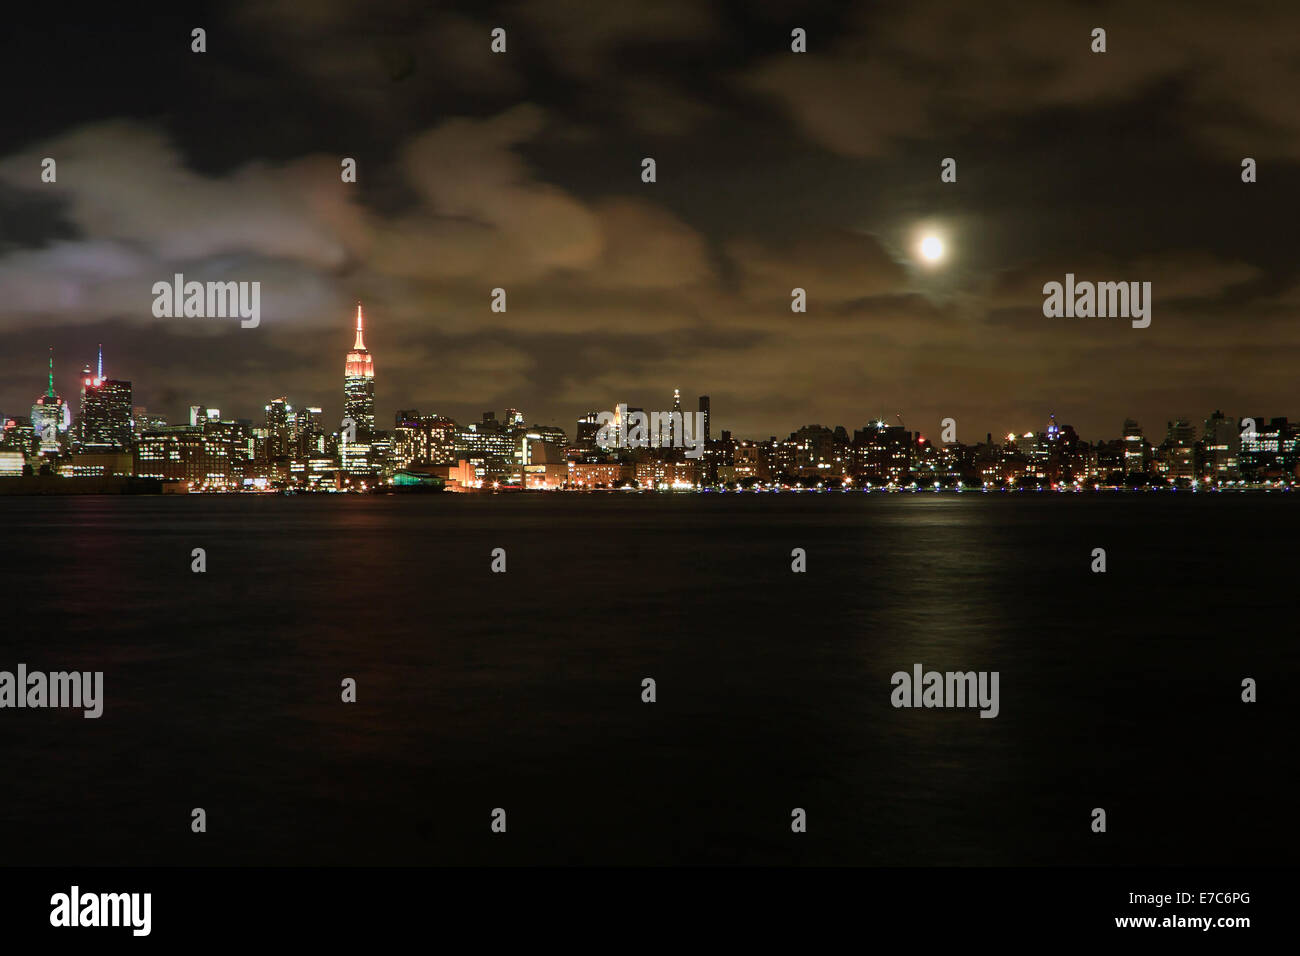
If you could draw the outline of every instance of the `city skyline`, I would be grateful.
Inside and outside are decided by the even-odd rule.
[[[398,407],[385,419],[375,413],[378,404],[375,383],[376,372],[372,354],[364,344],[363,305],[359,300],[356,307],[353,344],[346,355],[344,397],[336,404],[341,408],[339,422],[354,418],[361,433],[387,429],[380,423],[386,420],[398,421],[403,410],[419,406],[407,405]],[[1012,425],[1008,430],[989,430],[984,433],[987,439],[1012,438],[1021,434],[1021,428],[1028,428],[1031,434],[1040,426],[1048,427],[1060,420],[1061,424],[1070,425],[1068,418],[1048,408],[1038,420]],[[748,434],[737,434],[734,428],[726,428],[735,438],[751,441],[778,439],[808,427],[827,424],[819,421],[794,424],[787,428],[775,428]],[[75,413],[57,386],[53,349],[52,345],[48,350],[48,369],[46,390],[36,397],[39,403],[43,396],[53,399],[57,396],[67,407],[66,427],[71,427]],[[847,417],[843,412],[826,427],[866,425],[885,422],[884,412],[877,411],[874,415],[869,413],[857,420]],[[1181,422],[1194,423],[1224,412],[1217,404],[1211,412],[1164,416],[1165,427],[1173,427]],[[1265,409],[1266,415],[1255,409],[1253,415],[1228,415],[1228,419],[1237,420],[1251,417],[1263,424],[1275,419],[1290,419],[1294,417],[1287,409]],[[617,409],[617,401],[608,408],[589,402],[579,406],[584,410],[565,423],[551,422],[547,424],[570,428],[590,413]],[[247,401],[230,406],[221,395],[214,404],[209,404],[205,396],[191,396],[205,399],[196,405],[191,401],[183,404],[186,411],[196,407],[219,409],[224,412],[233,407],[242,407]],[[1104,442],[1123,437],[1123,428],[1133,421],[1141,420],[1127,414],[1123,419],[1119,434],[1109,433],[1093,436],[1079,434],[1081,439],[1091,442]],[[152,418],[164,418],[172,424],[176,419],[149,407],[146,403],[132,400],[131,388],[137,379],[124,379],[128,388],[127,397],[133,407],[147,409]],[[111,382],[103,375],[103,342],[97,344],[97,369],[92,380],[95,386]],[[922,436],[932,434],[937,437],[944,427],[943,418],[928,428],[915,424],[911,430]],[[651,403],[642,407],[647,410],[680,410],[680,388],[673,387],[673,401],[659,409]],[[77,379],[85,401],[85,386],[91,385],[90,367],[87,362]],[[264,412],[270,407],[268,402],[289,401],[290,394],[283,391],[259,405]],[[294,406],[321,412],[331,403],[319,405],[302,402],[289,402]],[[225,415],[229,419],[256,423],[262,415]],[[0,421],[28,417],[0,408]],[[467,416],[445,415],[456,420],[476,421],[479,412]],[[888,418],[890,424],[896,419],[903,423],[905,408]],[[965,436],[958,444],[977,444],[981,439]],[[700,394],[700,399],[707,404],[710,394]],[[498,406],[513,410],[519,403]],[[441,410],[431,410],[427,414],[442,415]],[[474,406],[474,402],[467,402],[464,407]],[[955,414],[944,417],[956,420]],[[267,392],[277,392],[274,387]]]
[[[621,486],[686,489],[759,486],[1024,487],[1074,488],[1128,485],[1290,486],[1300,475],[1300,427],[1283,416],[1226,416],[1218,408],[1198,425],[1188,418],[1168,419],[1163,439],[1128,417],[1118,438],[1087,439],[1051,412],[1043,429],[958,437],[956,418],[942,420],[938,434],[907,425],[901,413],[851,426],[804,424],[786,437],[746,438],[714,424],[711,395],[698,395],[698,412],[683,406],[680,388],[674,388],[669,409],[644,408],[616,400],[612,410],[588,410],[568,428],[531,422],[519,408],[509,406],[500,420],[492,409],[470,422],[410,407],[394,413],[391,430],[376,418],[377,364],[365,341],[365,306],[358,300],[352,324],[353,342],[343,361],[343,418],[333,431],[321,406],[294,406],[286,394],[266,402],[262,422],[222,414],[221,405],[190,404],[187,421],[174,423],[134,403],[133,381],[105,377],[102,343],[98,346],[95,369],[83,366],[77,413],[55,388],[53,349],[49,353],[46,390],[37,396],[28,418],[0,416],[0,475],[175,482],[190,490],[373,490],[377,488],[579,489]]]

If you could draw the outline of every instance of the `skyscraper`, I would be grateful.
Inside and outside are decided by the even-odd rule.
[[[703,437],[706,442],[711,441],[710,420],[711,404],[709,395],[700,395],[698,401],[698,411],[702,417],[703,427]]]
[[[266,456],[272,459],[290,456],[293,449],[293,427],[296,421],[294,410],[285,397],[278,397],[265,406],[266,438]]]
[[[592,411],[587,413],[577,421],[575,432],[575,447],[582,452],[591,453],[597,449],[597,438],[601,429],[598,412]]]
[[[32,427],[39,442],[41,454],[58,454],[60,449],[58,436],[67,431],[71,423],[71,417],[66,403],[55,391],[53,377],[53,348],[49,353],[48,384],[46,392],[39,396],[31,408],[30,419]]]
[[[324,454],[324,430],[322,422],[322,409],[318,407],[308,407],[297,411],[293,430],[296,447],[295,452],[299,458],[310,458]]]
[[[1215,481],[1234,480],[1239,478],[1239,456],[1241,439],[1237,424],[1234,419],[1225,417],[1221,411],[1217,410],[1204,422],[1204,436],[1205,458],[1203,473],[1206,478]]]
[[[1141,427],[1133,419],[1126,419],[1123,426],[1124,474],[1140,474],[1146,471],[1146,462],[1145,441]]]
[[[375,425],[374,390],[374,368],[372,356],[365,346],[363,336],[363,316],[361,304],[358,303],[356,318],[356,336],[353,348],[348,354],[345,365],[345,402],[344,409],[345,419],[351,419],[355,426],[357,442],[368,441],[374,431]]]
[[[1195,452],[1196,440],[1194,427],[1188,419],[1179,419],[1167,423],[1167,437],[1160,447],[1163,454],[1162,470],[1169,479],[1189,481],[1195,479]]]
[[[83,372],[79,435],[81,450],[92,453],[129,450],[133,438],[132,385],[129,381],[109,380],[104,377],[102,347],[99,351],[97,371],[92,377],[88,366]]]

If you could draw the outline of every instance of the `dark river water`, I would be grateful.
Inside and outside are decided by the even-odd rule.
[[[69,710],[0,708],[0,859],[7,864],[568,864],[1239,864],[1300,862],[1294,806],[1300,498],[1293,495],[1022,495],[631,495],[0,498],[0,571],[4,596],[0,669],[103,671],[104,712],[96,721]],[[999,672],[999,712],[891,707],[891,675],[920,663],[926,670]],[[1258,681],[1258,703],[1241,702],[1245,677]],[[190,832],[194,807],[207,811],[207,833]],[[1107,833],[1091,832],[1093,808],[1106,809]],[[341,702],[343,678],[357,681],[357,703]],[[491,573],[493,548],[506,549],[506,573]],[[493,808],[506,810],[507,833],[491,832]],[[1093,548],[1106,549],[1107,572],[1091,572]],[[807,833],[791,832],[793,809],[807,811]],[[191,572],[192,549],[206,550],[206,573]],[[791,572],[793,548],[806,550],[807,572]],[[656,681],[656,703],[642,702],[642,679]]]

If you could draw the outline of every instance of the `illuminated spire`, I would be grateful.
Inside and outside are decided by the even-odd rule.
[[[365,350],[365,346],[363,338],[363,320],[362,307],[360,302],[358,302],[357,313],[356,338],[354,346],[354,350]]]
[[[48,383],[47,394],[50,399],[55,399],[56,395],[54,387],[53,368],[53,347],[49,348],[49,362]]]
[[[102,347],[102,343],[99,344],[98,356],[97,379],[102,381],[103,377]]]

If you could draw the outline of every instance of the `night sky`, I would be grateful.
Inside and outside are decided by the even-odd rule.
[[[381,424],[403,407],[469,420],[509,406],[571,432],[577,415],[624,401],[654,410],[710,393],[715,425],[748,437],[782,436],[805,423],[854,427],[901,412],[910,428],[937,434],[941,417],[957,419],[959,441],[1043,427],[1050,412],[1088,438],[1116,437],[1130,415],[1158,438],[1172,417],[1300,415],[1295,385],[1300,346],[1296,211],[1300,206],[1300,6],[1292,3],[811,3],[739,2],[315,3],[170,5],[146,16],[115,4],[75,18],[45,4],[8,10],[0,58],[5,108],[0,130],[0,411],[23,416],[43,388],[47,348],[56,348],[57,387],[76,407],[77,373],[103,342],[107,375],[133,380],[136,403],[179,422],[193,403],[260,420],[265,402],[281,394],[338,422],[354,302],[365,302]],[[242,330],[237,319],[153,318],[151,286],[179,271],[188,279],[261,281],[261,327]],[[1081,280],[1152,281],[1155,307],[1147,330],[1120,319],[1044,318],[1042,285],[1070,272]],[[947,238],[947,260],[922,267],[914,247],[926,227]],[[807,289],[808,314],[790,312],[790,289]],[[489,51],[491,28],[507,29],[507,54]],[[341,158],[357,159],[358,183],[340,182]],[[508,312],[490,312],[490,290],[507,289]],[[207,53],[190,53],[192,28],[207,29]],[[57,159],[58,183],[40,182],[44,156]],[[1242,158],[1258,160],[1258,183],[1241,182]],[[940,182],[942,158],[957,159],[957,183]],[[1092,28],[1106,28],[1108,52],[1090,52]],[[807,30],[808,54],[790,52],[794,27]],[[641,159],[656,158],[658,182],[641,182]]]

